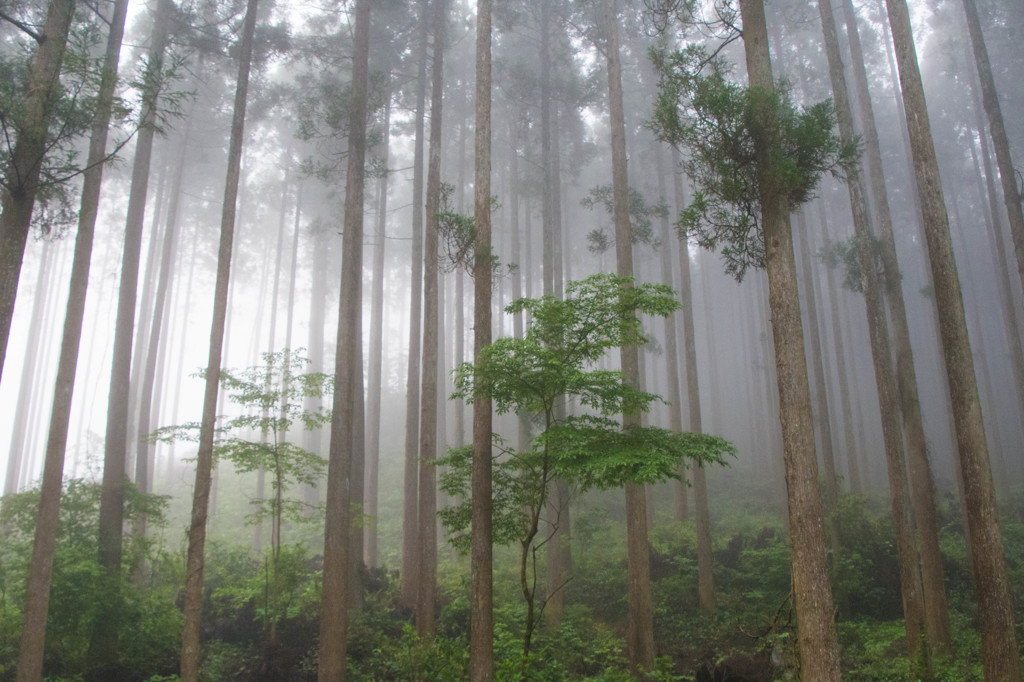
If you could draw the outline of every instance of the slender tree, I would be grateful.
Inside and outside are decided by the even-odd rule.
[[[771,167],[771,150],[778,132],[772,125],[772,113],[754,107],[764,134],[755,140],[759,196],[775,353],[780,418],[782,426],[784,464],[788,497],[793,589],[799,630],[798,637],[802,677],[823,682],[840,679],[838,647],[828,574],[822,513],[802,328],[798,298],[795,261],[787,195],[778,191]],[[762,95],[775,90],[762,0],[741,0],[740,5],[749,87],[762,93],[759,104],[768,105],[768,98]]]
[[[636,670],[651,670],[654,666],[653,603],[651,593],[647,525],[646,494],[643,485],[627,483],[625,487],[626,503],[628,569],[629,629],[628,647],[631,665]],[[610,120],[612,161],[613,209],[617,272],[619,276],[633,278],[632,232],[629,210],[629,194],[621,68],[618,33],[618,19],[615,0],[606,0],[603,8],[605,12],[606,50]],[[640,388],[639,352],[634,344],[621,348],[620,363],[627,384],[636,389]],[[640,425],[640,412],[625,412],[623,416],[623,427]]]
[[[379,482],[383,339],[384,266],[385,262],[389,173],[387,169],[390,137],[391,97],[389,92],[385,97],[381,154],[383,170],[378,181],[377,214],[373,267],[371,300],[370,339],[367,386],[367,457],[365,515],[370,520],[365,534],[367,567],[374,568],[379,564],[377,521]]]
[[[927,109],[906,0],[885,0],[899,68],[899,75],[912,151],[930,261],[950,396],[952,405],[964,494],[982,638],[983,665],[987,679],[1020,680],[1020,663],[990,463],[962,297]]]
[[[437,501],[435,460],[437,456],[439,322],[438,261],[438,225],[440,209],[443,72],[445,42],[446,0],[434,0],[433,27],[432,82],[428,171],[426,193],[426,227],[424,257],[424,317],[420,446],[419,450],[418,529],[419,548],[416,623],[419,636],[433,635],[437,561]]]
[[[942,558],[938,542],[938,530],[935,515],[934,490],[928,457],[909,330],[886,185],[882,169],[881,153],[854,9],[851,0],[842,0],[866,150],[868,174],[874,201],[878,242],[884,279],[879,284],[890,312],[889,317],[892,333],[892,344],[872,355],[884,354],[887,359],[894,349],[896,392],[905,438],[905,451],[909,466],[911,496],[923,585],[925,620],[930,648],[939,656],[951,654],[951,639]],[[877,271],[868,215],[864,207],[862,230],[858,238],[866,304],[882,306],[882,302],[870,303],[875,294],[869,292],[868,276]],[[846,138],[853,136],[853,121],[844,122],[843,101],[848,102],[849,97],[836,95],[837,109],[841,125],[847,125]],[[826,33],[826,46],[841,72],[836,76],[845,82],[837,48],[829,48]],[[868,315],[869,322],[884,319],[884,312],[877,311]],[[862,181],[855,179],[850,184],[851,192]],[[904,441],[893,436],[893,447]],[[883,408],[883,420],[892,417]],[[830,3],[825,9],[832,15]],[[826,30],[835,23],[824,24]],[[876,370],[876,381],[881,370]]]
[[[117,78],[118,60],[124,32],[128,0],[118,0],[111,16],[97,105],[89,147],[88,166],[84,176],[71,278],[46,449],[34,540],[27,581],[22,632],[18,658],[17,678],[19,682],[29,682],[41,679],[46,627],[64,465],[72,398],[80,344],[95,225],[97,216],[109,127]]]
[[[104,450],[104,466],[99,515],[99,562],[104,571],[100,588],[106,593],[101,602],[102,615],[95,619],[90,647],[91,666],[103,671],[116,663],[117,656],[121,568],[123,540],[125,470],[127,458],[131,362],[142,237],[153,144],[156,135],[157,110],[161,89],[164,54],[167,46],[169,25],[175,7],[171,0],[160,0],[154,11],[154,22],[145,74],[140,129],[137,138],[125,230],[115,325]]]
[[[491,472],[492,402],[483,391],[474,396],[472,435],[473,442],[471,495],[472,499],[470,667],[470,679],[474,682],[488,682],[494,678],[493,643],[494,634],[493,611],[492,483]],[[474,218],[476,230],[474,248],[474,365],[480,362],[482,352],[491,342],[491,111],[491,37],[492,0],[477,0],[475,124]]]
[[[987,115],[1003,192],[1017,264],[1022,286],[1024,289],[1024,210],[1016,173],[1013,162],[998,95],[978,10],[975,0],[962,0],[966,16],[968,30],[973,51],[980,84],[984,109]]]
[[[204,383],[204,397],[187,552],[180,675],[183,682],[196,682],[199,677],[199,641],[203,591],[204,554],[213,464],[213,451],[218,391],[228,305],[228,293],[241,165],[248,88],[252,59],[258,0],[247,0],[239,49],[239,67],[233,109],[222,214],[208,360]]]
[[[417,499],[420,399],[423,250],[424,156],[428,30],[429,26],[428,0],[419,0],[419,39],[416,90],[416,113],[414,145],[412,240],[411,245],[410,326],[408,350],[403,498],[401,596],[403,603],[410,607],[415,606],[417,541],[416,537],[418,504]]]
[[[361,298],[364,182],[368,76],[370,0],[357,0],[355,7],[352,86],[352,102],[349,114],[349,135],[342,261],[342,276],[334,373],[335,389],[332,413],[327,490],[327,513],[324,546],[323,591],[321,610],[318,680],[334,682],[345,680],[348,590],[355,589],[349,582],[349,526],[351,522],[349,485],[355,439],[363,435],[363,429],[356,427],[357,402],[362,403],[362,361],[359,340],[362,335]]]

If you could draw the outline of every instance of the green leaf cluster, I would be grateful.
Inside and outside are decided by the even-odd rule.
[[[798,108],[785,81],[772,90],[743,87],[730,79],[730,65],[717,56],[711,56],[703,46],[692,45],[680,50],[652,49],[649,56],[660,74],[659,92],[650,126],[658,137],[689,152],[685,168],[696,189],[690,205],[680,214],[677,227],[682,235],[694,234],[702,248],[721,249],[727,272],[740,281],[749,267],[764,268],[764,241],[760,220],[762,194],[783,195],[793,209],[811,199],[822,175],[827,172],[842,178],[853,172],[853,165],[860,152],[858,139],[844,144],[834,130],[834,109],[830,100]],[[759,169],[757,151],[767,145],[768,169]],[[761,187],[760,182],[768,182],[771,187]]]
[[[732,445],[719,437],[638,426],[623,428],[616,414],[645,412],[659,396],[630,386],[620,371],[593,368],[610,349],[646,343],[639,314],[667,317],[680,307],[670,287],[658,284],[635,284],[631,278],[600,274],[567,285],[565,299],[552,296],[519,299],[505,309],[510,313],[530,313],[530,326],[523,339],[501,337],[481,352],[478,364],[464,363],[455,371],[455,397],[471,402],[478,394],[488,395],[499,414],[541,415],[544,427],[524,451],[514,451],[498,441],[500,455],[493,468],[495,542],[501,545],[523,540],[531,524],[529,511],[544,507],[548,482],[558,477],[582,488],[617,488],[628,482],[650,483],[677,476],[678,467],[685,459],[699,463],[721,463],[723,454],[735,452]],[[446,467],[441,486],[450,495],[465,496],[469,488],[470,451],[462,447],[439,462]],[[465,544],[463,534],[469,526],[469,501],[440,513],[443,523],[454,533],[456,545]],[[571,396],[589,413],[558,418],[557,409]]]
[[[629,191],[629,212],[631,228],[631,240],[633,244],[644,244],[656,249],[661,242],[654,236],[653,219],[667,217],[669,208],[665,203],[649,204],[641,192],[630,186]],[[591,189],[586,197],[581,200],[581,205],[590,210],[601,206],[611,216],[614,206],[612,185],[601,185]],[[603,227],[591,231],[587,236],[589,251],[596,254],[604,253],[615,243]]]

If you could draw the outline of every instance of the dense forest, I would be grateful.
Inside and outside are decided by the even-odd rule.
[[[0,0],[0,447],[8,447],[0,516],[0,680],[698,680],[965,680],[1020,681],[1024,611],[1024,203],[1024,116],[1024,4],[1018,0],[530,0],[325,0],[319,4],[262,0]]]

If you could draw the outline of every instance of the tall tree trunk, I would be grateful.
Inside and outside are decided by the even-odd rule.
[[[830,315],[839,386],[840,408],[843,419],[845,454],[851,494],[860,495],[862,491],[861,480],[861,470],[853,425],[853,411],[850,398],[849,377],[846,361],[845,345],[841,322],[841,316],[837,296],[837,286],[834,267],[827,270]],[[823,201],[819,201],[818,205],[821,230],[825,237],[825,245],[826,251],[831,244],[826,212]]]
[[[680,266],[680,297],[692,297],[693,284],[689,256],[689,247],[688,240],[679,239],[678,255]],[[683,186],[683,178],[679,151],[673,145],[671,153],[674,201],[676,215],[685,209],[685,196]],[[684,478],[673,485],[674,495],[675,517],[676,521],[684,523],[688,522],[688,483],[685,478],[684,468]],[[683,342],[684,348],[695,345],[695,339],[686,337],[687,332],[693,334],[693,328],[684,326],[683,330],[684,334]],[[682,430],[682,406],[680,403],[679,412],[679,429]],[[691,400],[689,384],[687,384],[687,401]],[[681,402],[682,398],[681,391],[677,397]],[[699,401],[699,392],[696,397]],[[673,333],[675,328],[673,323]]]
[[[471,556],[470,678],[472,682],[486,682],[494,679],[493,645],[494,629],[493,616],[491,460],[492,416],[492,402],[484,393],[474,396],[473,408],[471,492],[472,497]],[[477,9],[475,117],[475,147],[474,216],[476,231],[474,249],[474,363],[479,363],[481,353],[491,342],[491,98],[491,34],[492,0],[478,0]]]
[[[17,682],[33,682],[41,678],[48,607],[70,413],[83,321],[95,225],[97,216],[106,147],[117,75],[118,61],[124,30],[128,0],[119,0],[113,7],[89,148],[87,167],[84,176],[71,278],[45,456],[33,547],[27,579],[22,630],[16,676]]]
[[[654,663],[653,604],[651,594],[645,489],[641,484],[626,484],[626,501],[627,547],[629,614],[628,649],[631,666],[635,671],[652,670]],[[613,213],[615,232],[617,275],[624,277],[633,277],[632,237],[629,210],[629,195],[621,69],[618,34],[618,19],[615,0],[607,0],[604,7],[607,37],[606,52],[608,79],[612,161]],[[636,389],[640,383],[638,349],[635,345],[621,348],[621,365],[625,382]],[[623,427],[639,425],[641,417],[639,412],[623,413]]]
[[[313,280],[310,298],[309,333],[307,341],[311,372],[323,372],[325,368],[324,356],[325,326],[325,310],[328,302],[327,283],[329,235],[321,233],[311,235],[310,242]],[[306,432],[304,440],[304,449],[321,456],[327,455],[323,450],[323,428],[318,428]],[[309,486],[304,490],[306,504],[314,508],[321,500],[320,484]],[[307,398],[304,409],[312,411],[318,409],[322,399]]]
[[[426,202],[426,227],[424,257],[424,318],[421,409],[419,455],[419,507],[418,511],[419,537],[416,627],[421,638],[433,635],[437,568],[436,471],[434,464],[437,455],[439,322],[438,265],[438,216],[440,209],[443,75],[443,61],[445,45],[446,0],[434,0],[432,79],[429,150]]]
[[[417,574],[416,559],[418,546],[416,537],[418,501],[417,497],[420,401],[420,381],[423,259],[423,236],[424,134],[427,53],[429,21],[428,0],[419,0],[419,39],[414,150],[413,202],[411,256],[412,260],[410,292],[410,329],[409,333],[406,408],[401,571],[401,602],[411,608],[415,607]]]
[[[161,343],[165,307],[173,275],[173,258],[177,250],[178,214],[189,139],[191,118],[188,118],[180,144],[180,153],[176,166],[162,247],[157,287],[154,300],[144,368],[138,390],[139,409],[137,426],[136,461],[135,469],[137,489],[145,494],[152,492],[153,458],[153,445],[148,441],[154,398],[157,364],[161,347],[166,347],[167,342]],[[133,531],[138,538],[146,534],[146,517],[139,517]]]
[[[170,0],[161,0],[154,12],[154,23],[142,105],[140,129],[137,137],[125,231],[114,337],[105,440],[104,466],[99,515],[99,563],[104,572],[100,587],[105,596],[100,600],[101,614],[94,622],[89,651],[90,666],[99,675],[113,674],[116,669],[120,616],[120,583],[123,539],[125,469],[127,457],[127,436],[132,347],[141,245],[153,141],[155,137],[163,58],[168,38],[168,25],[174,7]]]
[[[927,547],[928,512],[934,509],[930,489],[931,483],[926,454],[923,450],[923,432],[920,428],[920,412],[911,368],[904,367],[904,385],[900,385],[894,369],[883,292],[888,291],[890,300],[898,298],[892,307],[895,318],[906,320],[898,274],[893,281],[879,282],[865,189],[861,175],[857,174],[848,181],[862,277],[886,452],[894,523],[896,527],[902,595],[909,653],[912,661],[926,660],[929,653],[943,651],[943,635],[948,643],[948,617],[945,630],[942,626],[945,609],[935,609],[934,605],[944,604],[944,585],[941,580],[941,556],[938,575],[940,580],[932,592],[925,583],[919,547]],[[854,138],[853,117],[830,0],[819,0],[819,7],[830,67],[830,73],[841,137],[846,141]],[[903,415],[908,448],[921,447],[918,457],[924,459],[923,470],[911,459],[911,484],[907,483],[907,460],[902,431],[896,422],[897,414]],[[887,203],[878,210],[886,215],[879,220],[883,241],[890,239],[893,244],[890,267],[896,270],[894,243]],[[923,479],[916,482],[928,488],[927,492],[910,488],[915,474]],[[897,363],[913,361],[897,352]],[[905,504],[908,491],[912,500],[922,506]],[[921,639],[922,629],[929,635],[926,641]],[[928,601],[934,602],[930,619]],[[879,201],[887,201],[887,196],[880,194]]]
[[[4,495],[9,495],[17,492],[20,480],[29,468],[29,448],[26,447],[31,408],[34,402],[37,368],[39,364],[39,344],[30,342],[27,347],[20,378],[17,404],[15,411],[4,486]],[[29,324],[27,338],[31,340],[44,338],[42,331],[48,297],[49,283],[53,274],[51,270],[53,250],[50,239],[43,241],[35,287],[31,318]]]
[[[991,470],[962,298],[950,236],[948,220],[907,6],[904,0],[886,0],[899,69],[901,89],[907,110],[907,121],[925,227],[925,237],[929,254],[962,474],[982,637],[983,664],[987,679],[1020,679],[1020,664]]]
[[[0,191],[0,373],[6,354],[21,267],[35,201],[40,182],[40,170],[49,142],[49,126],[75,4],[74,0],[50,0],[38,48],[32,62],[29,84],[24,105],[24,117],[19,123],[20,130],[8,163],[2,172],[3,187]]]
[[[977,123],[978,137],[981,148],[982,164],[984,168],[985,190],[978,192],[982,202],[987,195],[989,202],[989,210],[986,214],[990,237],[992,260],[998,284],[1000,305],[1004,320],[1004,327],[1017,399],[1017,416],[1024,416],[1024,341],[1020,337],[1018,311],[1013,299],[1013,293],[1001,221],[998,200],[988,143],[982,118],[982,111],[977,82],[972,78],[971,89]],[[975,176],[980,187],[982,175],[974,145],[972,141],[971,152],[976,171]]]
[[[818,287],[812,266],[810,253],[812,248],[805,213],[801,210],[797,216],[799,232],[802,236],[799,246],[804,285],[805,304],[811,351],[810,356],[810,365],[815,387],[814,393],[821,444],[821,457],[824,468],[824,499],[826,516],[828,520],[833,562],[838,560],[840,543],[838,523],[835,516],[838,504],[838,488],[831,426],[832,424],[826,382],[821,337],[818,321],[818,307],[816,297]]]
[[[247,0],[239,53],[239,66],[233,110],[222,214],[217,273],[215,285],[208,361],[204,383],[204,397],[199,445],[196,461],[196,470],[186,564],[180,675],[182,682],[197,682],[199,675],[199,642],[203,589],[204,550],[211,480],[216,409],[228,304],[228,290],[239,184],[249,77],[251,67],[258,0]]]
[[[875,201],[875,211],[884,277],[884,294],[889,306],[895,349],[895,365],[899,404],[906,441],[906,450],[909,462],[910,486],[916,526],[925,599],[925,622],[932,651],[939,656],[951,655],[951,638],[942,557],[938,542],[938,528],[935,516],[934,487],[931,475],[906,311],[902,288],[886,185],[883,174],[880,149],[857,26],[851,0],[843,0],[862,124],[867,150],[869,177]]]
[[[361,301],[364,181],[368,79],[370,0],[356,0],[355,14],[351,105],[349,115],[349,150],[346,186],[341,285],[335,367],[335,389],[332,413],[323,570],[323,596],[321,607],[318,680],[334,682],[345,680],[348,591],[356,587],[347,583],[350,560],[350,494],[351,460],[356,438],[363,436],[363,428],[357,428],[356,417],[362,418],[362,375],[361,340],[362,334]]]
[[[964,6],[970,38],[978,74],[984,107],[987,114],[1003,191],[1004,201],[1009,219],[1010,229],[1022,287],[1024,290],[1024,212],[1002,113],[994,78],[975,0],[962,0]],[[979,131],[982,136],[985,131]]]
[[[788,491],[792,578],[799,632],[798,637],[802,677],[822,682],[840,679],[838,647],[828,574],[813,427],[797,287],[795,262],[787,199],[773,186],[769,155],[777,133],[766,125],[766,138],[755,141],[760,198],[775,352],[786,481]],[[741,0],[740,5],[749,84],[752,89],[771,92],[774,88],[763,2],[759,0]],[[763,117],[763,123],[769,123],[768,115],[755,111],[754,115]]]
[[[378,181],[377,216],[372,281],[370,334],[367,419],[367,476],[365,514],[369,522],[365,535],[365,549],[367,566],[374,569],[379,565],[377,520],[379,477],[383,345],[383,306],[388,194],[388,157],[390,136],[391,96],[388,92],[384,105],[383,138],[381,146],[381,155],[384,171]]]

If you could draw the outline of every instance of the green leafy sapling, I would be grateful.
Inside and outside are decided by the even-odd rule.
[[[730,80],[730,65],[697,44],[680,50],[652,49],[649,54],[660,75],[659,92],[650,126],[658,137],[690,153],[684,169],[696,188],[690,203],[680,215],[676,225],[682,235],[694,235],[701,247],[720,250],[726,263],[726,271],[740,281],[749,267],[764,268],[765,259],[755,142],[772,130],[780,142],[771,149],[770,180],[794,209],[812,198],[821,176],[827,172],[841,178],[852,172],[860,152],[858,140],[843,143],[835,131],[835,116],[831,99],[798,109],[793,102],[788,85],[782,81],[774,91],[744,87]]]
[[[250,524],[270,516],[272,524],[272,547],[268,569],[265,623],[270,643],[276,642],[277,624],[287,613],[286,585],[287,571],[282,570],[282,525],[284,518],[296,523],[308,523],[321,518],[318,514],[310,514],[309,505],[302,499],[285,497],[287,490],[297,485],[317,485],[326,470],[325,459],[288,441],[286,436],[298,427],[304,430],[318,429],[330,421],[330,413],[321,407],[308,408],[307,398],[324,398],[333,388],[330,375],[322,373],[300,373],[295,371],[309,363],[298,351],[285,350],[263,353],[264,364],[241,370],[221,370],[219,381],[229,399],[244,409],[240,416],[218,418],[217,437],[214,449],[215,460],[227,459],[242,473],[263,470],[271,475],[272,496],[269,500],[257,499],[252,501],[256,509],[246,517]],[[200,424],[194,423],[160,428],[151,438],[158,441],[198,440]]]
[[[631,387],[620,371],[595,369],[595,365],[610,349],[646,343],[639,315],[667,317],[679,307],[670,287],[656,284],[634,284],[632,279],[601,273],[567,285],[565,297],[520,298],[505,309],[510,314],[529,312],[530,326],[523,339],[501,337],[482,351],[477,364],[464,363],[455,370],[455,397],[471,402],[480,390],[490,397],[497,412],[533,416],[544,426],[523,451],[512,450],[496,437],[497,457],[492,470],[494,543],[520,545],[520,585],[527,607],[523,649],[523,678],[527,675],[532,634],[546,599],[537,608],[536,556],[558,528],[558,515],[544,517],[549,485],[559,478],[582,489],[619,487],[627,483],[651,483],[677,477],[682,461],[705,465],[722,462],[722,456],[735,450],[727,440],[706,434],[676,433],[661,428],[635,426],[623,429],[615,414],[646,411],[660,396]],[[441,476],[442,490],[464,501],[439,513],[455,547],[468,550],[471,502],[469,492],[471,455],[469,447],[454,450],[438,463],[447,468]],[[560,418],[558,407],[572,397],[586,413]],[[548,597],[562,586],[548,585]]]

